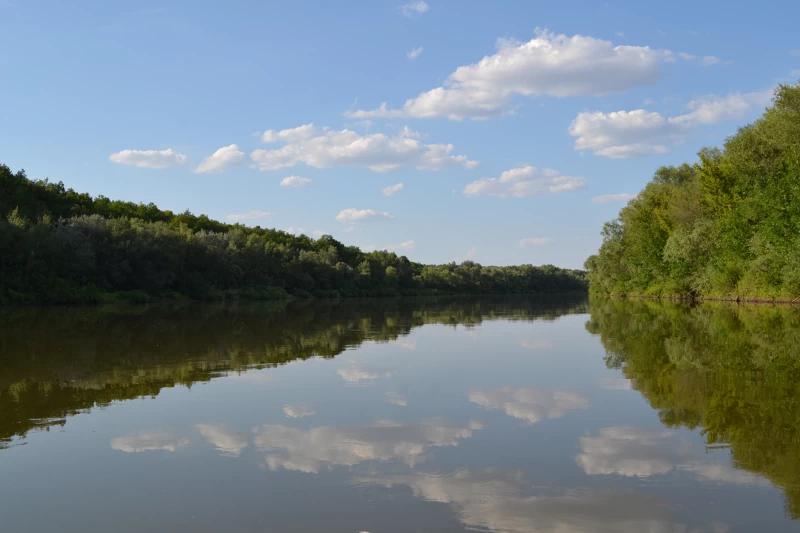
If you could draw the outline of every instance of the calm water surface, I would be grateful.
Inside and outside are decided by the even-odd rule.
[[[564,298],[348,301],[282,305],[27,309],[0,312],[0,531],[17,532],[453,532],[471,530],[499,532],[800,532],[800,370],[800,311],[785,308],[679,304]]]

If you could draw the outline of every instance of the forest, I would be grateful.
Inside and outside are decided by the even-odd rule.
[[[772,104],[757,121],[740,129],[726,140],[722,148],[706,148],[700,151],[698,163],[659,168],[646,187],[620,211],[618,218],[603,225],[603,246],[585,262],[592,294],[747,300],[799,301],[800,293],[800,85],[781,85],[776,90]]]
[[[550,265],[484,266],[472,261],[425,266],[388,251],[367,252],[344,244],[327,235],[317,239],[273,229],[223,223],[187,211],[179,214],[150,205],[112,200],[66,189],[64,183],[29,179],[23,170],[14,172],[6,165],[0,167],[0,304],[104,302],[117,300],[140,301],[186,298],[196,300],[319,298],[454,294],[496,294],[586,291],[588,284],[584,271],[564,269]]]

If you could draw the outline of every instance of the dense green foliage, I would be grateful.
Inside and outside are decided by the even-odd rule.
[[[742,128],[726,141],[723,149],[703,149],[697,164],[660,168],[646,188],[621,211],[618,219],[605,224],[602,232],[604,241],[598,254],[589,258],[586,263],[592,292],[621,295],[686,296],[749,299],[794,299],[800,296],[800,86],[784,86],[776,90],[773,105],[754,123]]]
[[[435,297],[376,300],[307,300],[229,304],[164,303],[143,306],[119,305],[74,308],[54,307],[8,308],[0,312],[0,450],[15,436],[24,436],[28,431],[64,424],[67,416],[116,401],[157,395],[162,389],[181,385],[189,387],[228,372],[275,366],[312,357],[331,358],[368,340],[382,342],[394,340],[425,324],[475,326],[486,320],[553,320],[565,314],[586,313],[586,294],[550,295],[469,298]]]
[[[791,307],[745,306],[711,303],[694,306],[669,302],[593,298],[590,307],[591,318],[586,327],[589,332],[599,335],[607,353],[607,367],[620,369],[657,412],[666,426],[701,430],[709,447],[728,446],[737,467],[763,475],[785,491],[788,511],[794,519],[800,516],[800,360],[797,356],[800,339],[800,311]]]
[[[0,165],[0,292],[0,302],[66,302],[106,300],[111,295],[142,301],[154,296],[166,297],[185,296],[196,299],[280,299],[290,294],[301,297],[361,296],[410,294],[558,292],[586,289],[584,272],[550,266],[535,267],[531,265],[504,267],[483,266],[470,261],[440,265],[423,265],[386,251],[365,252],[326,236],[316,240],[272,229],[225,224],[187,212],[180,214],[160,210],[156,206],[117,201],[77,193],[61,184],[28,179],[22,170],[14,174],[7,166]]]

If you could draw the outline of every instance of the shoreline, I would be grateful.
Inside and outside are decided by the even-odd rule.
[[[800,297],[791,300],[787,298],[778,298],[774,299],[754,297],[755,298],[731,297],[715,297],[693,296],[661,296],[639,295],[620,295],[590,292],[590,297],[598,297],[616,299],[664,300],[694,303],[699,302],[715,302],[734,303],[738,305],[750,304],[763,305],[769,305],[800,306]]]

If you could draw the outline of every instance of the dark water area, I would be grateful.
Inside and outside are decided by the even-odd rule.
[[[598,299],[564,295],[543,297],[359,300],[257,304],[5,309],[0,312],[0,531],[19,532],[460,532],[703,532],[800,531],[800,310],[795,308]]]

